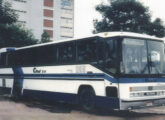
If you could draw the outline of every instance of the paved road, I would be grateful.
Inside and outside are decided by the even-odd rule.
[[[47,104],[49,103],[43,103],[35,101],[24,101],[16,102],[12,101],[9,97],[4,95],[0,95],[0,120],[165,120],[165,107],[159,107],[144,109],[133,111],[128,112],[124,111],[105,111],[92,113],[88,113],[84,112],[77,106],[61,103]]]

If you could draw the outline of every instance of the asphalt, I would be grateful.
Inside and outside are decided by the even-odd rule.
[[[131,111],[119,111],[99,110],[94,111],[96,112],[89,113],[82,110],[79,106],[63,103],[56,102],[52,103],[49,103],[37,101],[23,100],[17,101],[17,102],[12,100],[9,95],[0,94],[0,120],[165,120],[165,106],[151,108],[135,110]]]

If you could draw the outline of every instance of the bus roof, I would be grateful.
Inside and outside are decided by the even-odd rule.
[[[165,39],[156,37],[154,36],[149,35],[145,34],[136,33],[130,32],[105,32],[97,34],[101,37],[113,37],[117,36],[130,37],[134,37],[148,39],[161,40],[165,40]]]
[[[78,40],[87,38],[98,37],[106,38],[111,37],[115,37],[119,36],[124,37],[135,37],[139,38],[148,39],[156,40],[165,41],[165,39],[156,37],[155,36],[151,36],[149,35],[136,33],[130,32],[104,32],[102,33],[94,34],[89,36],[78,38],[72,38],[63,40],[59,40],[51,42],[45,43],[34,45],[28,46],[17,48],[15,49],[18,50],[25,49],[29,48],[42,46],[49,45],[56,43],[60,43],[70,41]]]

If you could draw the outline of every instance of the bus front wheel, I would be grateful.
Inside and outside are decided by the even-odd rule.
[[[79,102],[82,108],[86,111],[90,112],[94,110],[95,106],[95,95],[96,97],[94,90],[92,88],[88,87],[87,88],[83,88],[79,93]]]

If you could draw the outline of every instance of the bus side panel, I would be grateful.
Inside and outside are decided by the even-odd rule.
[[[6,68],[4,69],[0,69],[0,93],[3,94],[11,94],[11,90],[13,85],[13,78],[14,74],[13,76],[13,70],[10,68]]]
[[[117,89],[118,83],[114,83],[110,85],[108,80],[103,79],[105,78],[99,79],[88,79],[84,77],[82,78],[77,76],[75,80],[75,78],[66,79],[66,77],[62,77],[61,79],[53,78],[46,79],[46,78],[39,79],[35,78],[31,79],[24,79],[23,94],[26,97],[30,98],[35,98],[46,101],[46,100],[51,101],[60,101],[77,104],[78,102],[78,91],[80,86],[83,85],[87,85],[92,87],[95,92],[96,96],[96,105],[99,107],[113,109],[119,109],[119,101],[118,97],[107,97],[105,91],[105,80],[107,83],[106,82],[107,85],[106,86],[116,87]],[[115,78],[110,78],[113,79]]]
[[[96,100],[97,99],[96,103],[97,105],[97,107],[111,109],[119,109],[120,108],[120,104],[118,103],[120,103],[119,98],[115,97],[109,97],[97,96]]]
[[[89,85],[94,89],[97,96],[104,96],[104,80],[96,81],[94,79],[92,80],[69,80],[71,79],[65,80],[60,80],[62,79],[56,80],[52,79],[52,80],[47,79],[41,80],[43,79],[24,79],[23,93],[25,97],[26,96],[31,97],[36,96],[34,97],[39,96],[36,98],[52,100],[63,101],[71,103],[77,103],[77,96],[79,88],[82,85]]]
[[[0,78],[0,95],[1,93],[4,94],[10,94],[11,92],[12,87],[13,83],[13,79],[10,79]]]
[[[96,93],[96,95],[103,96],[104,96],[104,82],[103,77],[101,81],[97,80],[96,81],[98,75],[95,75],[95,73],[99,74],[101,73],[102,75],[102,72],[96,68],[88,64],[83,64],[85,65],[72,65],[52,66],[24,67],[22,68],[24,73],[24,82],[23,87],[24,91],[24,95],[25,97],[28,93],[30,96],[30,93],[34,91],[35,95],[36,94],[38,93],[40,96],[44,95],[39,93],[45,92],[45,94],[49,92],[50,92],[50,94],[46,94],[50,97],[51,100],[52,94],[56,94],[57,97],[56,98],[57,100],[62,98],[63,101],[65,101],[69,95],[74,98],[71,100],[71,97],[69,101],[73,101],[75,102],[75,95],[77,99],[77,96],[80,85],[88,85],[92,86]],[[92,72],[92,74],[88,74],[88,72]]]
[[[90,85],[94,90],[96,94],[96,105],[97,107],[113,109],[119,109],[119,101],[118,97],[109,97],[105,96],[105,93],[104,80],[102,81],[97,81],[93,80],[89,81],[71,80],[45,80],[35,79],[37,80],[30,79],[26,79],[24,80],[23,93],[24,97],[28,97],[30,99],[37,99],[47,101],[61,101],[76,104],[78,103],[78,90],[81,85]]]
[[[117,79],[111,76],[107,75],[105,75],[105,82],[104,80],[105,84],[105,89],[104,87],[105,91],[105,96],[97,96],[97,106],[102,108],[113,109],[119,109],[120,107],[119,93],[118,88],[118,83]],[[111,89],[106,89],[108,88],[113,88]]]
[[[67,93],[63,93],[51,91],[42,91],[36,90],[24,89],[23,93],[23,97],[27,98],[28,99],[36,99],[42,101],[46,101],[51,102],[60,101],[69,103],[76,104],[78,103],[77,95],[75,94]]]

